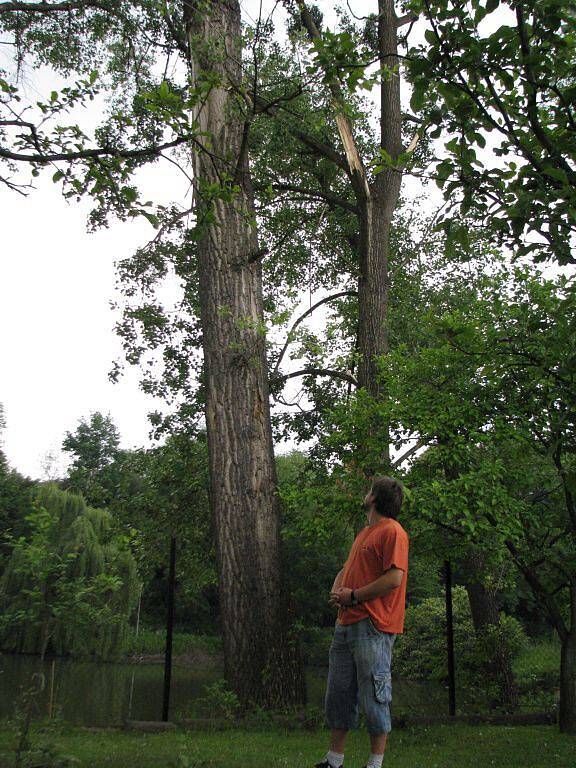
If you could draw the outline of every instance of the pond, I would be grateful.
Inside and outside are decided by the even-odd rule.
[[[0,653],[0,718],[11,717],[18,697],[29,684],[33,674],[41,670],[45,677],[45,689],[38,697],[38,716],[58,716],[71,723],[86,725],[121,725],[126,719],[139,720],[160,720],[162,708],[163,663],[103,663],[65,659],[46,660],[40,668],[38,657]],[[172,673],[170,719],[186,713],[205,695],[204,688],[223,676],[221,666],[210,661],[174,665]],[[445,689],[440,684],[394,679],[394,708],[398,711],[409,711],[415,714],[435,714],[447,711],[447,697]],[[322,667],[308,667],[307,672],[308,698],[311,705],[322,707],[327,669]]]

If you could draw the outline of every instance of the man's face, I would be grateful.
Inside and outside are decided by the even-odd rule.
[[[371,489],[366,495],[364,498],[363,503],[364,509],[366,510],[367,514],[367,519],[369,519],[369,514],[374,500],[374,496],[372,494]]]

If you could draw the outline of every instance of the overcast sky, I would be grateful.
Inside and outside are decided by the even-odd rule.
[[[96,410],[111,414],[120,431],[124,448],[148,444],[148,412],[162,405],[140,391],[137,371],[129,368],[118,384],[110,383],[108,376],[113,360],[121,357],[120,345],[113,329],[118,317],[110,310],[109,301],[115,298],[115,262],[131,254],[153,236],[154,231],[146,219],[112,224],[109,229],[87,234],[86,223],[89,201],[67,203],[48,173],[35,180],[35,188],[26,199],[0,185],[0,204],[2,212],[2,257],[0,261],[0,322],[2,330],[2,344],[0,356],[0,402],[4,407],[6,426],[2,436],[2,447],[11,465],[22,473],[34,477],[42,477],[46,453],[59,451],[65,432],[74,428],[79,419]],[[24,93],[32,100],[46,95],[54,85],[50,77],[27,70],[24,79]],[[154,193],[173,199],[174,177],[167,163],[163,174],[154,173]],[[243,14],[256,18],[260,3],[256,0],[242,0]],[[92,118],[96,121],[98,108],[94,105]],[[335,4],[322,2],[328,9]]]

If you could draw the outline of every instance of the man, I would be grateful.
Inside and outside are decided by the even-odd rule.
[[[359,705],[364,713],[371,744],[371,753],[365,768],[381,768],[388,734],[391,729],[390,705],[392,696],[391,673],[392,650],[396,636],[403,632],[408,564],[409,536],[397,520],[403,500],[403,485],[389,476],[375,479],[364,501],[368,522],[355,539],[344,567],[336,577],[330,595],[330,602],[339,608],[329,659],[329,669],[325,702],[326,722],[331,731],[330,748],[322,762],[316,764],[316,768],[342,768],[344,761],[344,749],[348,730],[358,727]]]

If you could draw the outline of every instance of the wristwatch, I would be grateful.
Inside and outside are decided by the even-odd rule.
[[[354,589],[352,589],[351,592],[350,596],[351,600],[351,605],[357,605],[360,601],[356,598]]]

